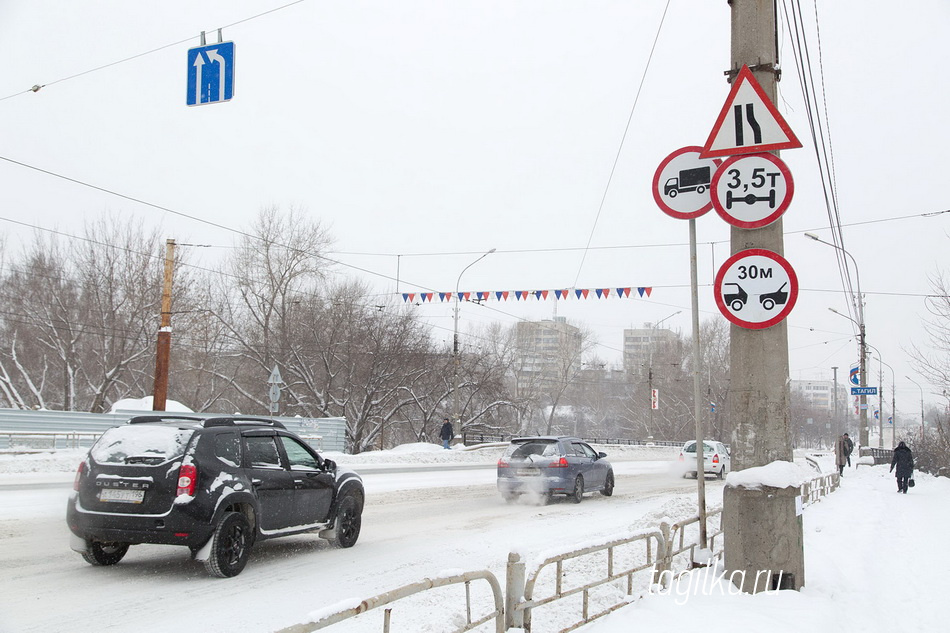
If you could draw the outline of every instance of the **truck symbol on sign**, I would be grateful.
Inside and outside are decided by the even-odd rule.
[[[677,177],[672,177],[667,180],[664,186],[664,194],[672,198],[681,193],[695,191],[700,194],[704,193],[710,184],[711,178],[711,170],[709,166],[703,167],[681,170]]]

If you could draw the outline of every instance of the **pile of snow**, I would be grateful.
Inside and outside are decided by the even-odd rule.
[[[804,631],[946,631],[946,610],[938,597],[948,587],[946,573],[939,561],[948,559],[950,545],[930,528],[950,524],[950,479],[915,473],[916,486],[906,495],[897,493],[895,479],[886,466],[846,468],[840,488],[820,502],[808,507],[803,515],[805,562],[805,587],[800,591],[769,591],[752,595],[740,593],[722,577],[723,567],[699,569],[684,574],[667,589],[650,594],[608,616],[579,629],[582,633],[627,633],[631,631],[669,630],[672,623],[708,622],[711,614],[728,614],[729,629],[740,631],[768,631],[772,633],[800,633]]]
[[[730,472],[726,478],[726,484],[730,486],[756,489],[766,486],[777,488],[798,487],[815,476],[814,471],[802,464],[783,461],[775,461],[763,466]]]
[[[147,396],[139,399],[122,399],[115,402],[109,412],[111,414],[127,411],[153,411],[153,396]],[[190,413],[194,411],[183,404],[173,400],[166,400],[165,412],[185,412]]]

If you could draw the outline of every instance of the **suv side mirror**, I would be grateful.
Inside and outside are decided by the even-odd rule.
[[[604,452],[599,452],[597,455],[599,459],[602,458],[606,458],[607,456],[608,455]]]
[[[333,472],[337,469],[337,465],[334,460],[329,459],[323,459],[323,465],[324,469],[328,472]]]

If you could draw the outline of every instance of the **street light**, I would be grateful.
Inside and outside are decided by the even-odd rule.
[[[453,382],[454,418],[459,431],[461,430],[460,415],[459,390],[458,382],[460,361],[459,346],[459,287],[462,276],[468,269],[486,257],[490,254],[494,253],[496,249],[492,248],[464,267],[458,276],[455,291],[454,323],[453,346],[454,376]]]
[[[653,402],[653,390],[652,383],[653,375],[652,371],[653,351],[653,338],[655,332],[661,323],[681,313],[683,310],[679,310],[658,321],[656,321],[650,331],[649,342],[649,360],[648,377],[650,404],[650,432],[654,432],[653,423],[654,423],[653,414],[654,407]]]
[[[905,375],[905,379],[906,378],[918,386],[921,394],[920,400],[921,414],[921,442],[923,445],[925,429],[924,428],[924,414],[923,391],[922,386],[910,377]]]
[[[861,291],[860,278],[857,262],[851,254],[844,248],[835,244],[824,241],[812,233],[804,233],[805,237],[832,247],[849,257],[854,264],[855,275],[857,287],[857,296],[852,296],[852,301],[855,306],[858,317],[857,321],[833,309],[828,308],[837,314],[844,316],[857,325],[859,330],[860,364],[860,387],[867,387],[866,374],[866,357],[867,353],[865,320],[863,306],[863,295]],[[861,446],[867,446],[869,442],[869,431],[867,422],[867,397],[863,392],[860,396],[860,428],[859,437]]]
[[[893,367],[883,361],[882,356],[879,349],[872,345],[867,345],[876,351],[878,355],[880,373],[879,374],[880,385],[879,400],[880,413],[879,422],[879,448],[883,448],[883,373],[883,366],[887,366],[891,372],[892,376],[892,447],[894,449],[896,433],[896,404],[895,381],[895,373]]]

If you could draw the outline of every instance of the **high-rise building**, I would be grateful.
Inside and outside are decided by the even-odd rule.
[[[645,323],[642,329],[625,329],[623,333],[623,366],[629,377],[648,374],[651,357],[655,358],[666,352],[675,340],[677,340],[677,336],[672,330],[655,328],[652,323]]]
[[[800,394],[813,405],[834,414],[834,382],[829,380],[790,380],[790,390]],[[849,403],[846,385],[838,383],[838,400],[839,414],[843,415],[845,410]]]
[[[580,329],[567,323],[565,317],[556,317],[555,320],[525,321],[516,324],[516,372],[520,381],[538,384],[545,382],[555,382],[564,380],[580,371],[582,339]]]

